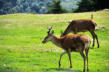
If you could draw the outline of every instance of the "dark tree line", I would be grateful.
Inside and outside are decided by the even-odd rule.
[[[79,6],[77,10],[74,12],[81,12],[90,11],[94,10],[95,2],[92,0],[83,0],[77,5]]]
[[[38,14],[45,13],[65,13],[68,11],[62,7],[61,2],[66,0],[0,0],[0,14],[4,14],[17,13],[40,13]],[[108,3],[107,1],[109,0],[80,0],[82,1],[78,3],[78,8],[75,10],[72,9],[72,12],[83,12],[90,11],[94,11],[106,8],[109,8],[109,5],[106,3]]]
[[[0,14],[5,14],[10,13],[8,11],[17,4],[16,3],[17,0],[0,0]]]
[[[51,4],[49,4],[48,12],[46,13],[52,13],[57,14],[62,13],[66,13],[68,11],[66,9],[62,8],[61,4],[61,0],[53,0],[53,3]]]
[[[101,10],[107,8],[109,8],[109,5],[107,4],[108,2],[108,0],[83,0],[77,5],[79,5],[78,9],[74,12],[80,12],[93,11]]]
[[[95,4],[95,9],[97,10],[106,9],[104,8],[109,9],[108,0],[94,0]]]
[[[17,13],[45,13],[47,11],[48,7],[48,5],[52,3],[52,1],[48,0],[0,0],[0,14],[4,14]]]

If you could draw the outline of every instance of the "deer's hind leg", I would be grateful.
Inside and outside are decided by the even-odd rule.
[[[84,62],[84,65],[83,72],[85,72],[85,63],[86,57],[83,51],[84,51],[84,50],[83,46],[81,49],[80,47],[80,53],[83,58]]]
[[[88,54],[89,48],[86,48],[85,51],[87,62],[87,71],[89,71],[88,64]]]
[[[70,68],[72,68],[72,64],[71,57],[71,50],[70,48],[67,52],[67,53],[69,57],[70,64]]]
[[[92,45],[94,48],[95,44],[95,37],[96,39],[98,47],[97,45],[98,49],[99,47],[99,43],[98,38],[94,31],[94,30],[91,29],[89,30],[93,37],[93,45]]]

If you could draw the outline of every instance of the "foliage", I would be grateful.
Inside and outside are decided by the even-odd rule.
[[[53,14],[64,13],[68,11],[64,9],[63,9],[60,3],[61,3],[61,0],[53,0],[53,3],[49,5],[49,8],[47,13],[55,13]]]
[[[75,0],[77,1],[73,0],[68,0],[70,1],[64,0],[56,0],[58,1],[54,0],[0,0],[0,14],[4,14],[19,13],[36,13],[41,14],[49,12],[48,13],[50,12],[51,14],[51,12],[57,10],[55,11],[59,11],[59,13],[68,12],[66,10],[67,8],[72,9],[72,6],[74,7],[76,7],[76,4],[81,0]],[[56,8],[57,9],[52,9],[52,8]],[[67,1],[67,5],[66,3]],[[69,5],[73,5],[71,6]]]
[[[80,12],[89,11],[102,9],[107,8],[109,8],[107,5],[106,7],[106,3],[109,3],[105,0],[106,1],[96,0],[0,0],[0,15],[5,14],[20,13],[31,13],[35,14],[36,13],[40,14],[49,13],[59,13],[74,12]],[[79,9],[78,7],[79,5]]]
[[[83,12],[90,11],[94,10],[95,2],[92,0],[83,0],[77,4],[79,5],[78,9],[74,12]]]
[[[0,10],[0,14],[4,14],[17,13],[45,13],[47,11],[48,5],[49,4],[52,2],[48,0],[44,1],[45,0],[4,0],[2,1],[0,0],[0,7],[1,5]]]
[[[9,9],[10,11],[12,7],[15,6],[17,0],[0,0],[0,14],[5,14],[9,13]]]

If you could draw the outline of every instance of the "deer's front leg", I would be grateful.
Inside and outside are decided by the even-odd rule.
[[[61,60],[62,56],[67,52],[63,52],[60,56],[59,63],[59,69],[61,65]]]

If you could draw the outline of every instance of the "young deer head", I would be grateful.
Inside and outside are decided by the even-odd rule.
[[[53,36],[52,36],[54,32],[55,31],[50,32],[52,28],[52,26],[48,29],[47,34],[47,35],[42,42],[43,43],[47,43],[45,42],[51,41]]]

